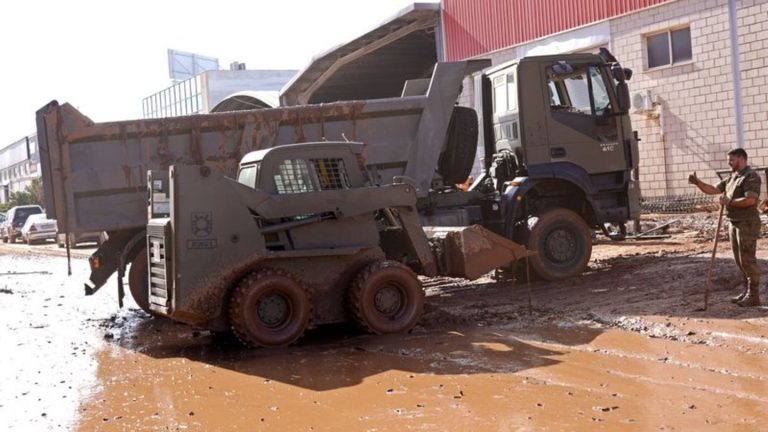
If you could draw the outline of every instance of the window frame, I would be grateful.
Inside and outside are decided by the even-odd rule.
[[[667,28],[663,30],[645,34],[643,37],[645,63],[644,65],[647,71],[652,71],[683,65],[689,64],[693,62],[693,39],[691,33],[691,25],[689,24]],[[666,46],[669,59],[669,63],[655,66],[651,66],[650,63],[651,56],[650,55],[648,41],[651,37],[665,34],[667,38],[667,42]],[[688,29],[688,42],[690,46],[690,58],[684,60],[676,61],[672,44],[672,33],[678,31]]]

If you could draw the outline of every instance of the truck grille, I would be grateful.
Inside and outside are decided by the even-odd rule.
[[[173,280],[172,257],[170,246],[172,244],[170,235],[171,231],[170,218],[151,219],[147,226],[147,238],[149,265],[149,304],[150,310],[164,314],[168,314],[171,302]]]

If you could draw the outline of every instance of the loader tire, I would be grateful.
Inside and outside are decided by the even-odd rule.
[[[527,248],[538,253],[529,259],[531,266],[537,275],[548,281],[558,281],[579,275],[586,269],[592,251],[592,242],[589,230],[583,219],[573,211],[561,208],[549,211],[540,216],[528,235]]]
[[[446,135],[444,149],[440,156],[438,163],[438,172],[446,184],[455,184],[464,183],[470,175],[475,159],[478,142],[478,118],[475,110],[468,107],[454,106],[451,118]]]
[[[398,262],[392,261],[378,261],[367,266],[356,276],[348,292],[348,301],[351,314],[358,326],[370,333],[380,334],[401,333],[410,330],[418,321],[423,313],[425,296],[420,282],[415,273],[406,266]]]
[[[245,345],[256,347],[278,347],[290,345],[299,339],[310,325],[312,314],[312,305],[309,293],[296,277],[281,269],[261,269],[246,276],[235,288],[229,302],[229,318],[232,331]]]
[[[146,313],[155,314],[150,311],[149,302],[148,260],[147,251],[146,247],[142,247],[140,251],[132,261],[129,270],[129,289],[135,303]]]

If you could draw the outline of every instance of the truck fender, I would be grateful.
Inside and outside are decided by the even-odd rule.
[[[526,195],[534,185],[536,183],[528,177],[517,177],[508,185],[502,194],[501,199],[501,213],[503,217],[505,228],[505,233],[508,238],[512,239],[512,230],[514,221],[518,219],[523,207],[522,201]]]
[[[582,190],[587,198],[594,195],[597,191],[594,187],[588,173],[581,167],[569,162],[554,162],[554,163],[543,165],[531,165],[528,172],[530,180],[557,179],[564,180],[575,185]]]
[[[505,222],[505,230],[510,236],[513,223],[521,217],[524,206],[524,200],[529,192],[535,189],[537,185],[544,181],[551,181],[553,180],[567,182],[584,194],[584,198],[592,210],[597,210],[595,202],[592,199],[590,193],[593,188],[587,186],[589,180],[577,175],[570,174],[560,175],[548,178],[541,178],[521,177],[515,178],[505,190],[502,195],[501,206],[502,215]],[[572,209],[579,213],[579,209]]]

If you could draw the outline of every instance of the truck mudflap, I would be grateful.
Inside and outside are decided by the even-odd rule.
[[[89,258],[89,264],[91,272],[88,281],[86,281],[84,286],[86,295],[93,295],[104,285],[112,274],[118,272],[119,276],[118,280],[120,293],[118,297],[122,298],[122,278],[126,264],[130,262],[138,251],[138,243],[144,239],[144,229],[143,228],[132,229],[113,231],[109,232],[109,238],[103,243],[98,248]]]
[[[479,225],[474,225],[467,227],[424,227],[425,233],[437,250],[439,273],[446,276],[459,277],[474,280],[494,269],[508,266],[520,259],[535,255],[535,253],[515,242],[486,229]]]

